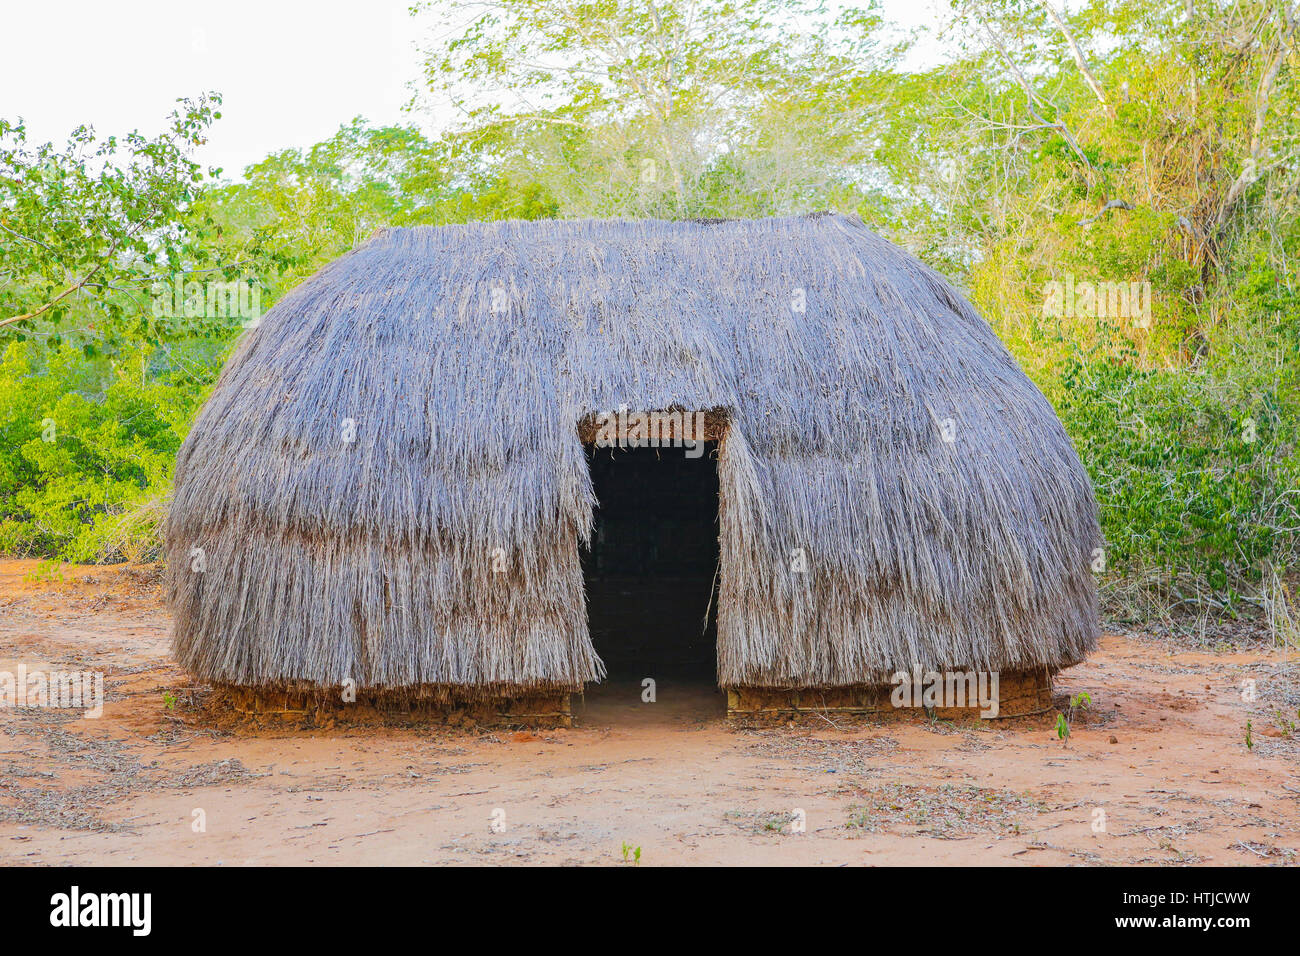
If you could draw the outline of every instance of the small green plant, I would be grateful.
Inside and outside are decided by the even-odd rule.
[[[1086,710],[1091,702],[1091,695],[1086,692],[1080,692],[1070,698],[1067,714],[1058,713],[1056,728],[1058,738],[1067,742],[1071,734],[1072,724],[1076,711]]]
[[[639,865],[642,853],[642,849],[639,845],[634,847],[625,840],[622,844],[622,858],[625,863],[631,862],[635,865]]]
[[[177,700],[176,695],[166,690],[163,694],[163,698],[164,706],[169,710],[174,710]]]
[[[1274,707],[1274,718],[1283,735],[1289,737],[1294,737],[1300,724],[1286,715],[1280,708]],[[1297,711],[1297,718],[1300,718],[1300,708]]]
[[[45,583],[64,582],[64,577],[62,570],[63,560],[56,558],[41,561],[36,567],[24,576],[25,581],[35,583]]]
[[[855,811],[851,808],[849,818],[845,826],[850,829],[861,829],[865,830],[876,831],[877,826],[869,809],[863,808]]]
[[[1249,719],[1246,724],[1245,739],[1245,743],[1248,749],[1253,751],[1254,742],[1253,739],[1253,728],[1252,723]]]

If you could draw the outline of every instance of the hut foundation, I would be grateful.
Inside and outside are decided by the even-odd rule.
[[[895,706],[892,697],[895,685],[878,684],[827,688],[797,688],[737,687],[727,688],[727,715],[729,719],[766,718],[789,718],[814,714],[851,714],[948,719],[981,718],[981,708],[977,701],[961,706]],[[1052,705],[1052,673],[1044,668],[1031,671],[1004,672],[999,675],[998,709],[996,719],[1034,715],[1048,711]]]
[[[323,694],[317,690],[283,690],[228,685],[219,688],[232,709],[241,714],[252,716],[301,718],[314,716],[346,720],[351,716],[396,717],[450,724],[471,723],[483,726],[572,727],[571,693],[565,691],[542,691],[511,697],[465,699],[443,693],[409,694],[358,694],[356,702],[345,702],[339,694]]]

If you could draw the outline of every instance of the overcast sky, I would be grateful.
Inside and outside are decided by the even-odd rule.
[[[330,137],[342,123],[359,114],[376,123],[412,123],[433,131],[438,118],[402,112],[421,65],[416,45],[428,29],[408,12],[412,0],[229,0],[203,4],[161,0],[39,0],[35,3],[7,3],[3,13],[5,66],[0,81],[0,116],[27,121],[29,142],[62,141],[76,125],[89,121],[99,133],[158,132],[177,98],[215,89],[223,94],[223,118],[214,125],[210,142],[197,156],[201,162],[222,167],[231,178],[272,151],[290,146],[305,147]],[[936,22],[948,8],[947,0],[884,0],[887,16],[905,26]]]

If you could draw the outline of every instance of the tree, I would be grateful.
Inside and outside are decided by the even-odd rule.
[[[855,203],[867,174],[873,120],[889,107],[877,13],[851,9],[832,22],[817,5],[800,2],[705,0],[502,0],[477,5],[468,24],[459,11],[425,3],[420,9],[435,20],[438,39],[426,52],[424,106],[442,111],[448,104],[461,116],[450,138],[463,169],[541,184],[556,200],[562,215],[653,215],[669,217],[786,213]]]
[[[171,115],[168,130],[152,140],[137,132],[99,140],[91,127],[80,126],[61,149],[50,143],[30,149],[23,124],[0,119],[0,232],[6,240],[0,247],[0,329],[21,336],[32,329],[36,320],[56,328],[71,311],[86,322],[117,322],[129,313],[125,302],[147,303],[150,284],[200,259],[196,235],[182,225],[204,174],[189,153],[203,142],[210,123],[219,118],[220,96],[212,94],[185,101]]]

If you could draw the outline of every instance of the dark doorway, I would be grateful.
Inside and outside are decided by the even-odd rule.
[[[659,711],[674,711],[686,692],[698,703],[702,690],[710,708],[716,707],[716,606],[714,591],[719,560],[717,442],[703,442],[703,453],[689,458],[685,448],[631,448],[586,446],[597,505],[591,548],[582,555],[592,640],[608,671],[605,687],[589,687],[587,696],[640,703],[643,679],[654,679],[657,702],[671,705]]]

